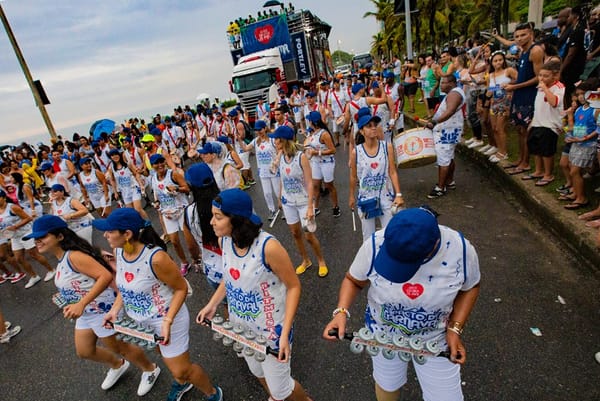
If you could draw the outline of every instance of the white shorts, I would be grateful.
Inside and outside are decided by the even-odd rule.
[[[189,331],[190,321],[189,312],[185,303],[184,303],[175,317],[171,326],[170,340],[168,345],[163,345],[159,344],[159,348],[162,356],[165,358],[174,358],[188,351],[189,347]],[[161,316],[161,318],[150,320],[152,321],[141,322],[142,325],[153,328],[156,334],[161,335],[163,319]]]
[[[437,165],[443,167],[449,166],[454,158],[455,152],[456,144],[439,144],[435,143],[434,147],[437,158]]]
[[[248,152],[244,152],[239,154],[241,160],[243,165],[241,169],[239,170],[248,170],[252,167],[250,167],[249,159],[250,153]]]
[[[302,114],[301,112],[298,112],[294,113],[294,118],[297,123],[298,123],[302,120],[303,116],[302,118]]]
[[[141,199],[141,190],[138,186],[134,186],[125,190],[121,190],[121,197],[124,204],[130,204],[134,202],[135,201],[140,201]]]
[[[305,218],[308,209],[308,205],[295,206],[286,204],[282,204],[282,207],[286,221],[288,225],[293,225],[299,222]]]
[[[12,238],[11,243],[11,250],[16,251],[24,249],[28,250],[34,248],[35,246],[35,241],[33,238],[29,240],[23,241],[22,237],[27,234],[17,234]]]
[[[93,232],[93,228],[91,224],[89,226],[83,227],[75,231],[75,232],[79,237],[84,239],[90,243],[91,244],[92,244]]]
[[[174,215],[173,218],[169,218],[164,214],[162,214],[164,226],[167,234],[171,234],[176,233],[183,230],[184,224],[184,214],[182,209],[179,216]]]
[[[277,400],[286,400],[292,393],[295,386],[295,382],[291,375],[290,359],[286,362],[280,362],[277,358],[272,355],[267,355],[265,361],[261,362],[256,361],[254,356],[250,357],[244,356],[247,364],[252,374],[258,378],[264,378],[267,384],[271,397]]]
[[[322,180],[326,183],[334,182],[335,161],[326,163],[320,162],[312,162],[311,160],[312,179],[317,180]]]
[[[100,194],[98,195],[88,195],[90,201],[96,210],[97,209],[101,209],[111,204],[110,199],[107,201],[104,196],[104,194]]]
[[[423,401],[463,401],[464,399],[461,386],[460,365],[450,362],[447,358],[441,357],[429,358],[425,364],[421,365],[417,364],[413,364],[415,370],[423,393]],[[386,392],[393,392],[401,388],[407,382],[407,371],[408,363],[396,358],[392,360],[387,360],[380,353],[376,356],[372,357],[373,367],[373,376],[376,383]]]
[[[104,318],[104,314],[90,313],[84,313],[77,319],[75,325],[75,329],[78,330],[91,329],[95,334],[98,338],[103,338],[111,336],[116,333],[114,329],[108,329],[103,326]]]

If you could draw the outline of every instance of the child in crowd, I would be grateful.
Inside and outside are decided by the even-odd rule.
[[[587,206],[588,202],[584,190],[584,183],[581,170],[592,166],[596,155],[596,139],[597,135],[596,128],[596,119],[598,112],[590,106],[588,101],[585,100],[585,91],[595,90],[598,87],[596,79],[590,79],[579,84],[576,88],[576,94],[580,105],[575,112],[573,131],[568,133],[564,142],[572,143],[570,153],[569,151],[570,175],[573,187],[573,193],[559,197],[560,200],[567,200],[571,202],[563,207],[569,210],[575,210]]]
[[[538,75],[538,90],[535,100],[533,120],[529,128],[528,147],[535,160],[535,173],[521,177],[525,180],[537,179],[535,186],[544,186],[554,181],[553,169],[554,165],[554,158],[557,148],[558,136],[562,130],[562,115],[565,87],[558,79],[560,68],[560,61],[550,61],[542,66]]]

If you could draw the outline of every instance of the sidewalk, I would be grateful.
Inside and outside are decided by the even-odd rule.
[[[488,157],[461,144],[457,148],[458,153],[466,157],[475,163],[483,170],[488,170],[492,179],[499,185],[505,188],[517,198],[529,212],[536,216],[542,224],[554,234],[565,246],[569,248],[581,263],[588,266],[596,273],[600,272],[600,250],[596,244],[596,239],[599,233],[597,229],[586,227],[582,221],[577,218],[579,213],[564,209],[563,204],[557,200],[558,194],[554,195],[547,192],[544,188],[535,186],[532,181],[522,181],[520,175],[511,176],[498,164],[494,164],[488,161]],[[598,201],[598,197],[590,199],[594,208]]]

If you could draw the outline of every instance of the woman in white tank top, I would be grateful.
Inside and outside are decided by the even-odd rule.
[[[134,208],[121,208],[116,210],[106,219],[96,219],[93,225],[99,230],[104,232],[104,236],[115,253],[116,265],[116,275],[115,280],[119,292],[111,309],[105,316],[106,321],[116,321],[122,309],[130,318],[146,327],[153,329],[154,333],[164,338],[159,344],[160,352],[165,363],[175,378],[168,399],[180,399],[183,394],[195,386],[205,394],[210,401],[222,401],[222,392],[219,387],[214,387],[205,371],[198,365],[191,362],[189,352],[189,313],[185,304],[188,288],[186,281],[180,274],[178,267],[165,250],[166,246],[152,227],[151,223],[143,219]]]
[[[205,320],[213,318],[220,303],[226,296],[229,307],[229,318],[232,323],[242,325],[256,333],[266,337],[268,345],[279,352],[278,359],[269,353],[264,361],[259,362],[253,357],[244,356],[250,370],[269,391],[271,398],[278,399],[309,400],[301,385],[291,377],[290,364],[293,324],[300,297],[300,282],[294,271],[289,255],[280,243],[267,233],[261,230],[262,222],[253,212],[252,200],[248,194],[238,189],[230,189],[220,193],[213,203],[211,223],[217,236],[221,239],[221,246],[223,253],[224,276],[221,284],[209,302],[198,314],[196,322],[204,325]]]
[[[111,191],[109,191],[107,180],[104,173],[92,167],[92,160],[89,158],[83,158],[79,163],[82,171],[79,174],[79,180],[81,184],[82,193],[86,203],[90,203],[97,210],[99,217],[105,217],[109,215],[111,211]]]
[[[116,331],[104,326],[104,316],[111,308],[115,300],[115,290],[110,287],[113,277],[112,269],[97,250],[71,230],[63,219],[52,215],[44,215],[33,223],[32,232],[23,239],[34,240],[40,252],[52,254],[58,259],[57,272],[54,278],[55,284],[59,291],[55,302],[66,304],[61,307],[65,319],[76,319],[74,334],[75,350],[81,358],[105,364],[110,368],[101,386],[105,390],[110,389],[129,367],[129,360],[144,372],[138,390],[138,395],[146,394],[152,387],[160,371],[159,367],[150,362],[140,348],[116,339]],[[99,337],[106,348],[96,344]]]
[[[75,232],[81,237],[92,244],[92,236],[93,232],[91,222],[93,218],[89,213],[88,209],[78,200],[70,197],[63,186],[59,184],[54,184],[51,188],[50,194],[51,214],[58,216],[67,222],[69,228]]]

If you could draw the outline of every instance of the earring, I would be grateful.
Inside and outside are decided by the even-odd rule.
[[[133,253],[134,249],[134,247],[129,241],[129,239],[128,238],[123,246],[123,248],[124,252],[129,254]]]

